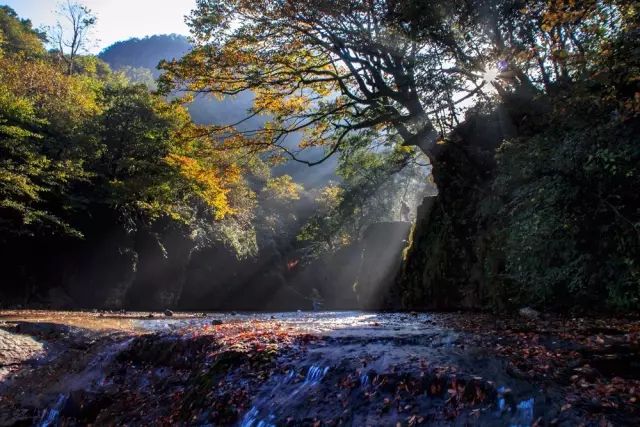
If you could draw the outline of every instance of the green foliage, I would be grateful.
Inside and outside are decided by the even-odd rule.
[[[498,243],[506,258],[505,273],[509,295],[515,304],[531,304],[547,308],[563,307],[567,301],[585,307],[597,305],[604,300],[612,309],[632,309],[640,302],[640,269],[637,263],[640,258],[640,197],[633,189],[640,185],[637,167],[640,157],[637,119],[629,123],[620,123],[617,119],[597,121],[597,116],[590,120],[566,124],[556,122],[545,131],[532,137],[504,144],[499,153],[498,175],[493,186],[494,196],[501,200],[498,210],[486,213],[498,219]]]
[[[298,235],[298,239],[313,247],[316,255],[328,251],[334,251],[359,239],[366,228],[375,222],[400,220],[409,221],[408,212],[402,212],[411,205],[415,206],[424,194],[428,169],[419,161],[425,158],[412,149],[398,145],[372,152],[368,147],[369,142],[364,134],[361,141],[352,142],[341,154],[336,174],[342,179],[339,183],[331,183],[317,194],[315,200],[318,206],[318,211],[303,227]]]
[[[86,223],[80,219],[98,209],[112,209],[131,230],[166,218],[194,228],[203,228],[202,222],[227,219],[223,234],[230,235],[234,227],[247,227],[254,197],[241,176],[256,163],[246,153],[233,150],[217,151],[205,131],[194,125],[183,107],[152,94],[145,85],[131,85],[119,75],[113,75],[104,61],[92,56],[74,57],[74,74],[66,73],[54,57],[43,55],[42,40],[31,30],[29,21],[20,21],[10,9],[1,8],[0,18],[3,40],[11,41],[11,48],[5,43],[0,63],[0,207],[2,213],[0,231],[3,235],[55,233],[79,236],[85,234]],[[243,166],[238,165],[239,156],[244,156]]]
[[[637,169],[640,159],[640,105],[637,98],[637,80],[640,73],[637,41],[624,35],[603,45],[605,49],[589,69],[590,77],[574,84],[569,91],[563,91],[551,98],[553,112],[532,133],[504,144],[499,150],[497,175],[492,185],[493,203],[485,214],[487,218],[495,217],[497,238],[494,243],[505,256],[504,285],[509,298],[516,304],[530,304],[555,309],[569,305],[631,311],[640,301],[640,194],[640,176]]]
[[[33,55],[43,55],[45,52],[43,41],[47,39],[44,34],[34,29],[30,21],[25,19],[19,19],[14,10],[7,6],[0,6],[0,50],[11,54],[18,53]]]
[[[155,90],[157,85],[154,78],[152,73],[149,69],[141,67],[124,66],[119,69],[119,72],[123,74],[127,80],[135,84],[143,84],[151,90]]]
[[[26,227],[34,224],[41,225],[58,226],[69,229],[68,225],[52,214],[39,207],[45,193],[51,189],[65,184],[65,163],[53,162],[37,150],[44,136],[36,132],[47,122],[37,117],[33,104],[28,99],[16,97],[5,85],[0,84],[0,213],[1,211],[0,230],[20,234],[29,232]]]
[[[1,196],[4,211],[2,228],[8,233],[29,234],[42,227],[51,231],[59,230],[76,235],[80,234],[64,217],[69,204],[60,202],[60,198],[66,198],[72,182],[86,180],[89,175],[84,169],[78,155],[82,150],[78,140],[87,121],[99,108],[95,103],[95,91],[83,80],[74,80],[64,75],[43,59],[24,59],[28,53],[20,53],[0,59],[0,143],[2,154],[0,173],[3,177]],[[61,204],[54,209],[46,206],[54,200]]]

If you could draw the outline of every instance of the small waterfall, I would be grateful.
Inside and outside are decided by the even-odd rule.
[[[534,415],[534,398],[529,398],[531,399],[524,400],[518,403],[516,407],[516,412],[515,416],[511,419],[510,427],[528,427],[532,424]]]
[[[319,383],[324,377],[328,371],[329,367],[314,366],[310,367],[308,371],[305,379],[304,384],[309,385],[314,385]]]
[[[106,377],[105,369],[115,358],[118,354],[129,346],[134,338],[132,337],[125,340],[117,342],[106,347],[94,357],[80,373],[67,376],[65,380],[67,390],[90,390],[96,387],[104,387],[110,383]],[[58,423],[60,415],[68,399],[68,395],[64,394],[60,394],[57,399],[56,403],[50,408],[44,410],[40,419],[36,424],[38,427],[49,427],[54,426]]]
[[[264,394],[268,397],[257,400],[249,411],[244,416],[240,422],[238,427],[275,427],[276,413],[282,413],[289,401],[297,395],[320,383],[329,371],[329,366],[324,366],[313,365],[308,368],[304,381],[296,385],[292,384],[296,376],[296,371],[292,369],[279,381],[274,381],[273,388]],[[286,385],[291,385],[277,397],[276,393]],[[296,387],[292,390],[291,391],[291,387]]]
[[[506,401],[504,396],[506,391],[506,387],[502,386],[501,387],[497,389],[498,397],[498,403],[497,401],[499,411],[500,413],[504,412],[504,411],[506,407]]]
[[[534,415],[534,397],[521,401],[515,406],[515,410],[509,422],[509,427],[528,427],[532,424]],[[510,413],[513,411],[513,407],[507,404],[506,398],[505,396],[511,391],[503,386],[502,386],[497,389],[498,398],[497,402],[498,410],[498,415],[501,415],[505,413]]]
[[[288,373],[286,377],[284,379],[284,383],[287,384],[291,382],[295,376],[295,370],[291,369]]]
[[[366,374],[362,374],[360,377],[360,383],[361,387],[366,387],[369,383],[369,376]]]
[[[55,425],[62,410],[67,400],[67,395],[60,394],[55,404],[52,408],[45,409],[37,425],[39,427],[49,427]]]
[[[247,412],[240,423],[240,427],[276,427],[275,424],[271,423],[275,418],[275,416],[271,414],[267,417],[267,420],[263,420],[259,419],[260,410],[254,405],[249,412]]]

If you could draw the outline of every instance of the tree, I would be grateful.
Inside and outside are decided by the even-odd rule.
[[[75,61],[79,54],[86,51],[89,40],[88,36],[91,28],[96,24],[97,19],[90,9],[83,5],[69,0],[60,4],[58,13],[61,18],[51,32],[51,37],[52,41],[56,46],[60,60],[66,64],[68,74],[74,74]]]
[[[488,0],[461,1],[311,0],[275,2],[263,0],[199,0],[189,22],[196,41],[195,48],[181,60],[164,63],[163,89],[227,96],[252,91],[256,96],[250,115],[268,115],[270,119],[264,128],[239,131],[230,125],[212,129],[222,138],[245,138],[244,143],[263,148],[275,148],[286,156],[310,165],[317,164],[355,140],[351,137],[367,129],[375,129],[382,140],[397,134],[404,145],[420,147],[433,161],[437,161],[438,141],[457,125],[465,110],[481,99],[490,99],[496,90],[501,98],[517,92],[527,101],[556,82],[565,81],[583,70],[601,42],[619,30],[624,3],[611,0],[587,2],[559,1],[550,3]],[[325,156],[318,159],[305,158],[300,151],[313,146],[326,147]],[[301,131],[305,133],[298,147],[293,148],[287,137]]]
[[[354,243],[361,237],[368,226],[381,221],[407,221],[402,211],[420,203],[425,194],[427,183],[428,168],[420,162],[419,157],[409,155],[407,147],[397,146],[392,150],[374,152],[370,150],[364,144],[359,147],[349,147],[349,152],[340,157],[337,172],[340,182],[331,184],[323,188],[316,197],[316,212],[301,229],[297,239],[305,242],[314,256],[327,251],[334,251],[343,246]],[[398,192],[398,188],[405,189]]]
[[[97,118],[98,134],[101,147],[98,158],[94,166],[99,186],[105,193],[97,195],[99,201],[120,210],[135,222],[146,224],[164,216],[191,225],[198,219],[199,211],[209,210],[211,219],[222,220],[247,207],[234,203],[235,198],[230,193],[242,190],[244,169],[236,163],[236,153],[223,153],[211,150],[211,143],[196,134],[197,129],[191,122],[186,110],[177,104],[167,102],[160,97],[150,93],[145,85],[107,87],[103,94],[104,112]]]
[[[16,53],[20,52],[29,55],[41,55],[45,53],[43,43],[46,39],[45,35],[39,31],[32,28],[32,24],[29,20],[23,19],[19,19],[14,10],[7,6],[0,6],[0,50],[10,53]]]
[[[75,229],[65,216],[70,201],[67,197],[73,184],[88,179],[81,157],[88,153],[83,150],[88,147],[79,141],[88,140],[80,135],[97,109],[91,87],[62,73],[54,66],[42,60],[26,60],[20,55],[0,58],[0,191],[1,231],[10,234],[26,234],[56,232],[79,235],[79,231]]]
[[[428,46],[422,41],[408,37],[414,29],[404,29],[402,20],[391,15],[395,8],[385,2],[331,1],[309,1],[276,3],[263,1],[200,1],[191,18],[191,25],[199,45],[182,60],[166,64],[165,86],[220,95],[233,95],[249,89],[257,94],[251,114],[270,114],[273,118],[264,129],[247,134],[278,147],[291,157],[311,165],[316,164],[335,152],[347,141],[350,134],[372,127],[391,128],[401,136],[407,145],[419,145],[428,153],[438,134],[421,99],[430,96],[416,83],[422,67],[419,57]],[[300,147],[327,146],[327,156],[317,160],[303,160],[287,147],[284,141],[288,135],[302,130],[306,132]],[[243,22],[238,27],[232,22]]]

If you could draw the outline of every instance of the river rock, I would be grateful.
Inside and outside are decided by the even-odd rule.
[[[529,307],[524,307],[519,310],[519,315],[526,318],[531,319],[537,319],[540,317],[540,313],[537,311]]]
[[[164,315],[168,317],[169,317],[173,316],[173,312],[171,310],[167,309],[164,311]]]
[[[215,326],[216,325],[220,325],[224,323],[221,320],[217,319],[212,319],[210,323]]]

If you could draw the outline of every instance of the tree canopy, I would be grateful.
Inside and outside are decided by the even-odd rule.
[[[0,10],[0,19],[4,43],[0,66],[0,151],[2,233],[29,234],[44,232],[83,235],[78,216],[90,212],[93,205],[103,205],[115,210],[133,224],[144,225],[164,217],[192,225],[205,218],[221,221],[233,215],[243,216],[252,206],[245,194],[249,191],[245,179],[252,162],[245,159],[240,162],[242,151],[217,151],[191,120],[185,108],[150,92],[146,86],[129,84],[116,74],[111,74],[101,61],[90,57],[74,57],[75,72],[70,75],[68,62],[58,62],[56,54],[46,56],[41,35],[31,30],[29,22],[19,20],[13,11],[5,7]]]
[[[591,1],[584,4],[571,1],[539,2],[478,0],[472,1],[401,2],[381,0],[319,1],[199,0],[189,20],[196,43],[195,48],[182,59],[165,63],[164,90],[179,89],[194,93],[209,93],[219,96],[239,94],[250,89],[256,96],[250,115],[269,115],[267,126],[249,131],[223,127],[216,129],[220,136],[243,138],[245,144],[274,148],[289,157],[314,165],[327,157],[309,159],[301,155],[301,149],[318,146],[324,147],[328,156],[354,141],[350,137],[366,129],[375,129],[383,139],[396,134],[404,145],[418,146],[433,159],[437,144],[458,122],[465,110],[476,102],[512,92],[533,94],[549,89],[553,82],[566,82],[589,69],[605,41],[615,36],[635,12],[631,5],[613,0]],[[288,136],[299,131],[305,132],[298,149],[292,150],[285,142]]]

